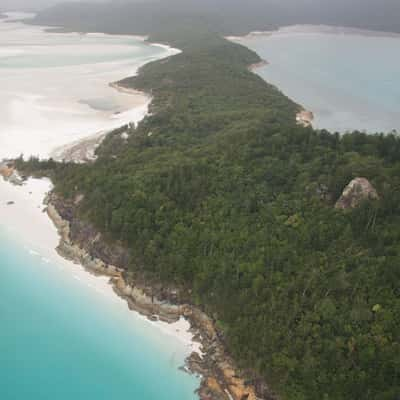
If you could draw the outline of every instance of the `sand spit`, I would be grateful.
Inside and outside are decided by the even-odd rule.
[[[101,144],[104,139],[112,130],[108,131],[101,131],[93,135],[59,147],[55,149],[50,153],[50,157],[57,161],[71,162],[80,163],[91,162],[96,159],[96,150]],[[136,126],[149,112],[149,106],[151,102],[151,96],[143,92],[136,90],[122,87],[116,83],[110,83],[109,86],[118,91],[125,94],[136,96],[135,107],[125,112],[116,114],[119,119],[123,116],[123,119],[128,121],[128,124]],[[115,128],[123,125],[120,122]]]

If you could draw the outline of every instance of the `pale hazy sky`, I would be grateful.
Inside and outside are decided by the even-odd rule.
[[[59,3],[76,2],[119,2],[117,3],[126,2],[150,2],[156,0],[0,0],[0,9],[27,8],[41,8]],[[229,0],[236,5],[242,3],[246,8],[246,3],[270,4],[274,3],[287,6],[288,7],[297,7],[299,4],[306,5],[318,6],[330,4],[332,6],[344,4],[348,3],[350,7],[352,2],[351,0],[253,0],[249,1],[243,0],[238,1],[236,0]],[[365,0],[361,2],[367,6],[376,4],[377,3],[384,7],[393,5],[399,2],[400,0]],[[218,2],[227,3],[227,1],[212,0],[212,1],[197,0],[193,2],[205,3],[209,5],[213,4],[218,5]],[[158,1],[167,3],[172,0],[158,0]],[[186,0],[182,3],[189,3],[194,1]],[[360,1],[356,1],[356,3],[360,3]]]
[[[50,6],[58,3],[76,1],[81,1],[79,0],[0,0],[0,10],[12,10],[24,8],[31,9],[38,9]],[[106,0],[85,0],[85,2],[95,2],[93,1],[101,2]]]

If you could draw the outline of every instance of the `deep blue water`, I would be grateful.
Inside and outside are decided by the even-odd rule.
[[[355,35],[356,34],[333,34],[313,32],[314,33],[280,33],[269,36],[262,36],[244,40],[243,44],[254,50],[271,64],[256,70],[264,79],[275,85],[291,98],[315,114],[314,126],[340,132],[356,129],[365,130],[369,132],[387,132],[395,129],[400,131],[400,80],[399,76],[400,66],[400,37]]]
[[[88,288],[85,284],[74,279],[72,274],[63,272],[57,265],[44,262],[41,257],[31,254],[0,228],[0,400],[7,400],[72,400],[104,399],[177,400],[189,400],[197,398],[194,393],[199,380],[177,369],[183,364],[184,353],[182,344],[175,338],[162,332],[122,305],[120,301],[114,301]]]

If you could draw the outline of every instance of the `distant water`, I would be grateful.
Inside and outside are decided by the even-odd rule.
[[[281,30],[269,36],[257,36],[244,39],[240,42],[253,50],[271,64],[256,70],[264,79],[280,88],[285,94],[315,114],[314,126],[340,132],[357,129],[372,132],[388,132],[394,129],[400,131],[400,37],[390,36],[375,36],[368,34],[346,33],[320,33],[318,26],[306,31],[301,27]]]
[[[197,379],[179,370],[179,366],[183,365],[185,354],[179,341],[155,328],[118,302],[114,303],[70,275],[62,272],[57,265],[48,262],[10,238],[4,230],[0,229],[0,398],[4,400],[86,400],[90,399],[107,400],[137,399],[142,400],[192,400],[196,398],[194,391],[198,385]]]

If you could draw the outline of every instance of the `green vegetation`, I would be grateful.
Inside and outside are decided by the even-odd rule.
[[[171,34],[169,42],[184,50],[182,54],[144,66],[138,77],[125,80],[122,84],[152,92],[154,98],[152,112],[125,142],[119,130],[110,135],[99,149],[97,162],[89,165],[39,163],[35,159],[19,168],[50,168],[58,192],[70,199],[82,192],[85,196],[79,207],[80,216],[90,221],[111,240],[121,241],[131,248],[134,254],[127,274],[179,285],[191,299],[215,318],[229,350],[241,366],[259,374],[286,400],[399,399],[400,390],[400,139],[393,135],[367,135],[358,132],[342,136],[297,126],[294,122],[298,106],[245,67],[260,60],[250,50],[211,35],[180,35],[180,40]],[[366,203],[351,211],[335,211],[333,204],[349,181],[356,176],[367,177],[380,193],[380,201]]]

